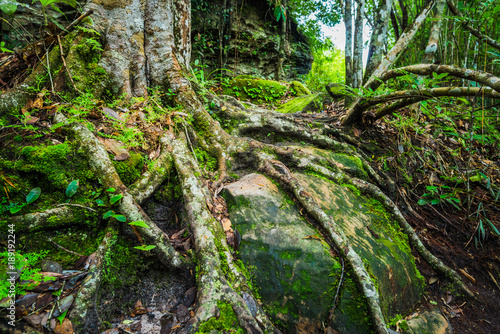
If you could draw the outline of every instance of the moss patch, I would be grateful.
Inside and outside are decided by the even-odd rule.
[[[290,88],[295,95],[297,96],[306,95],[310,95],[311,93],[311,92],[305,85],[298,81],[292,81],[290,87]]]
[[[127,186],[131,185],[132,183],[140,177],[142,169],[144,166],[143,161],[143,157],[138,153],[134,152],[130,152],[130,158],[124,161],[113,161],[113,164],[116,170],[119,175],[122,182]]]
[[[219,318],[213,317],[208,320],[200,325],[198,331],[195,333],[210,333],[214,332],[219,333],[239,333],[243,334],[244,330],[239,327],[237,318],[230,304],[226,302],[218,301],[217,306],[220,311],[220,315]]]
[[[288,89],[286,85],[276,81],[260,79],[248,78],[248,76],[239,76],[230,81],[227,87],[223,89],[222,94],[226,95],[230,95],[244,100],[248,100],[259,103],[272,102],[279,100],[283,97]]]
[[[319,111],[323,109],[323,96],[320,92],[315,94],[301,96],[297,97],[290,101],[278,107],[277,111],[283,113],[308,112],[315,112]]]

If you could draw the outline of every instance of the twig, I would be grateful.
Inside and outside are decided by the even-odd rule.
[[[62,36],[63,36],[69,32],[73,27],[77,25],[84,19],[88,16],[89,16],[95,12],[91,9],[84,14],[79,17],[64,29],[67,30],[62,32]]]
[[[89,207],[78,204],[66,203],[62,203],[57,205],[58,207],[61,206],[71,206],[83,208],[91,211],[97,212],[96,210]]]
[[[85,255],[82,255],[73,251],[69,250],[62,246],[58,244],[51,240],[53,239],[49,238],[48,241],[58,248],[67,252],[71,254],[76,255],[82,257]]]
[[[339,293],[341,287],[343,282],[344,270],[344,261],[343,257],[340,257],[341,262],[342,266],[342,269],[340,278],[336,293],[336,295],[335,295],[332,308],[330,312],[329,321],[330,322],[332,321],[334,312],[336,308],[336,304]]]
[[[64,67],[73,86],[75,90],[81,94],[83,93],[76,87],[76,86],[73,80],[70,72],[67,66],[64,56],[63,49],[60,37],[61,36],[57,35],[57,38],[59,46],[61,58],[63,62]]]

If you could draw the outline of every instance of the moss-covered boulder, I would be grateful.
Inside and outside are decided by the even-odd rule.
[[[340,274],[340,264],[330,256],[328,245],[319,238],[316,230],[309,225],[292,202],[267,178],[258,174],[250,174],[235,182],[226,186],[225,195],[228,202],[231,220],[242,236],[242,242],[240,246],[240,255],[242,260],[250,269],[255,268],[255,280],[265,308],[275,323],[287,328],[287,333],[313,332],[320,329],[321,321],[326,319],[333,302],[334,284]]]
[[[311,92],[305,85],[298,81],[292,81],[290,87],[290,89],[294,92],[296,96],[306,95],[310,95],[311,93]]]
[[[278,107],[277,111],[283,113],[311,112],[317,112],[322,111],[325,105],[331,101],[327,94],[321,93],[317,93],[315,94],[305,95],[299,96]]]
[[[335,99],[341,99],[345,97],[347,95],[349,95],[348,91],[346,90],[346,86],[341,84],[334,83],[330,83],[325,86],[326,91]]]
[[[226,187],[225,194],[229,208],[230,219],[243,236],[240,251],[241,259],[247,266],[255,266],[255,282],[260,291],[263,305],[274,320],[285,327],[288,333],[313,332],[321,327],[322,322],[326,323],[341,273],[340,259],[331,256],[330,248],[322,239],[314,227],[307,223],[297,208],[278,187],[261,174],[250,174]],[[419,300],[423,289],[424,280],[417,270],[406,237],[387,213],[380,203],[362,196],[355,187],[344,185],[339,185],[314,175],[296,174],[298,179],[318,201],[323,210],[343,229],[353,247],[361,257],[380,294],[381,308],[388,321],[398,314],[407,314]],[[340,333],[371,333],[370,318],[364,297],[358,288],[351,270],[346,268],[338,303],[333,316],[332,327]],[[340,157],[344,165],[352,165],[352,169],[363,169],[360,165],[346,157]]]
[[[447,319],[443,316],[439,310],[430,311],[424,312],[416,317],[409,320],[401,326],[399,327],[403,330],[402,334],[449,334],[454,333],[451,326]]]
[[[255,78],[247,75],[235,77],[235,78],[229,82],[223,90],[222,94],[236,97],[240,99],[260,103],[272,103],[282,98],[288,90],[288,86],[276,81]]]
[[[314,175],[295,175],[317,200],[321,208],[342,228],[353,248],[363,260],[366,268],[379,292],[382,311],[386,319],[391,319],[397,314],[407,314],[419,300],[424,288],[425,281],[416,268],[407,237],[387,212],[380,202],[366,198],[360,194],[359,190],[349,185],[339,185]],[[349,293],[343,293],[341,298],[340,305],[334,313],[333,322],[338,330],[342,328],[341,333],[356,333],[367,332],[362,327],[352,330],[360,324],[352,324],[349,310],[357,310],[359,306]]]

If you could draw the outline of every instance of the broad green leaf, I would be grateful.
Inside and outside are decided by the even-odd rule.
[[[116,219],[121,222],[126,222],[126,217],[122,215],[113,215],[112,217]]]
[[[147,251],[154,249],[157,246],[153,245],[143,245],[139,246],[133,247],[140,250]]]
[[[8,15],[12,15],[16,12],[18,5],[17,1],[13,0],[2,0],[0,6],[0,10],[4,12],[4,13]]]
[[[102,200],[98,199],[97,198],[96,202],[98,205],[99,206],[106,206]]]
[[[114,211],[110,210],[103,215],[103,219],[106,219],[112,217],[115,213]]]
[[[41,189],[39,187],[35,187],[37,188],[32,189],[26,197],[26,200],[27,204],[31,204],[32,203],[39,198],[39,197],[41,193]]]
[[[11,214],[14,214],[20,211],[23,207],[24,206],[14,206],[16,207],[11,207],[9,210]]]
[[[79,186],[79,180],[73,180],[68,186],[66,190],[66,193],[67,197],[71,197],[70,198],[75,195]]]
[[[133,320],[124,320],[122,323],[126,325],[126,324],[130,324],[134,322]]]
[[[129,225],[139,226],[145,228],[151,228],[143,221],[135,221],[128,224],[131,224]]]
[[[120,195],[116,195],[110,198],[110,204],[112,205],[119,201],[120,199],[124,197],[122,194],[118,194]]]
[[[110,192],[115,192],[116,190],[116,189],[112,187],[110,188],[109,188],[105,191]]]
[[[66,311],[57,317],[56,316],[57,321],[58,319],[61,325],[62,325],[64,319],[68,311],[67,309]]]

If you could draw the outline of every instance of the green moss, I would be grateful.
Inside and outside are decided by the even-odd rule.
[[[88,26],[87,28],[81,27],[65,37],[65,48],[69,50],[66,60],[68,65],[68,69],[77,88],[81,91],[85,92],[90,90],[96,97],[100,97],[109,85],[108,75],[105,69],[98,65],[103,50],[100,39],[100,34]],[[66,82],[70,81],[68,77]]]
[[[200,325],[196,333],[210,333],[213,331],[223,333],[239,333],[243,334],[244,330],[238,326],[238,320],[232,308],[230,303],[219,301],[217,301],[217,306],[220,311],[220,315],[218,318],[214,317],[210,318],[205,322]]]
[[[323,99],[322,94],[318,93],[316,94],[306,95],[297,97],[290,101],[278,107],[277,111],[281,113],[287,113],[306,112],[310,111],[315,112],[323,109]]]
[[[130,152],[130,158],[124,161],[113,161],[113,164],[116,170],[119,175],[122,182],[127,186],[131,185],[134,181],[140,177],[143,166],[144,168],[143,157],[138,153],[134,152]]]
[[[271,102],[277,101],[283,97],[287,91],[287,87],[279,82],[270,80],[248,78],[246,77],[235,77],[228,85],[228,87],[224,88],[222,94],[234,96],[241,99],[253,101],[258,103]]]
[[[137,273],[138,272],[137,268],[143,265],[142,259],[139,252],[130,246],[130,243],[124,239],[114,235],[110,241],[108,249],[103,258],[104,263],[103,282],[117,288],[122,287],[135,282]]]
[[[45,146],[26,146],[18,149],[20,159],[13,161],[6,159],[0,159],[0,168],[11,173],[14,179],[23,180],[18,184],[24,187],[40,187],[42,190],[42,196],[37,202],[38,206],[47,199],[46,194],[51,191],[56,190],[65,190],[68,185],[71,181],[76,179],[80,180],[80,184],[95,177],[88,165],[88,161],[83,153],[75,149],[76,144],[71,143],[68,141],[61,144]],[[17,190],[30,191],[22,188]],[[82,194],[82,189],[79,189],[79,194]],[[57,199],[62,199],[59,195]]]
[[[304,95],[310,95],[311,93],[311,92],[305,85],[298,81],[292,81],[290,87],[291,90],[295,92],[295,95],[299,96]]]

